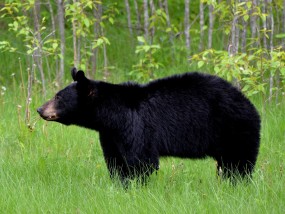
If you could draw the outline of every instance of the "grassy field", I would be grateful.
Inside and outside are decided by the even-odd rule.
[[[157,174],[152,175],[147,186],[139,186],[134,182],[128,190],[123,189],[118,182],[112,182],[109,178],[96,132],[76,127],[68,127],[53,123],[48,123],[42,120],[37,116],[36,109],[44,100],[35,87],[30,105],[31,115],[31,129],[28,129],[24,122],[25,102],[25,94],[18,84],[11,81],[11,86],[1,90],[4,94],[0,96],[0,203],[0,213],[242,213],[284,213],[285,207],[285,194],[284,190],[285,176],[285,121],[282,117],[285,113],[284,104],[277,106],[267,106],[262,110],[258,97],[253,98],[262,116],[262,132],[260,153],[252,182],[248,183],[240,183],[235,186],[217,179],[215,175],[215,161],[211,159],[197,160],[167,158],[161,159],[161,168]]]

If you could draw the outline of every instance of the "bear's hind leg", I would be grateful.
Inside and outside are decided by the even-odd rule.
[[[251,178],[253,171],[255,163],[255,159],[254,161],[244,160],[233,159],[227,158],[221,158],[218,160],[217,169],[217,175],[225,179],[227,179],[236,180],[240,178],[243,179],[247,179]]]

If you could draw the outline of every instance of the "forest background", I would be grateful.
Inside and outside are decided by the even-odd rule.
[[[36,212],[90,212],[99,211],[104,213],[129,211],[130,213],[159,212],[193,212],[242,213],[265,212],[282,213],[284,208],[285,194],[281,191],[284,183],[285,137],[284,105],[285,85],[285,0],[203,0],[199,1],[187,0],[130,0],[118,1],[106,0],[102,1],[80,0],[5,0],[0,3],[0,64],[2,68],[0,75],[0,165],[0,210],[7,212],[31,211]],[[154,176],[147,187],[134,186],[127,192],[109,180],[97,135],[90,131],[72,127],[68,128],[57,124],[49,124],[39,120],[35,109],[60,89],[71,82],[70,69],[74,66],[85,71],[90,78],[118,83],[124,81],[134,81],[142,83],[161,77],[189,71],[200,71],[217,75],[231,82],[253,101],[262,116],[262,140],[260,156],[252,185],[242,184],[236,187],[218,181],[215,176],[213,160],[194,161],[171,158],[162,160],[160,173]]]
[[[92,1],[88,0],[76,1],[9,1],[1,6],[1,19],[2,37],[0,47],[2,51],[14,52],[21,59],[22,67],[30,72],[33,80],[37,79],[42,86],[42,92],[46,95],[46,84],[52,82],[59,86],[63,85],[66,76],[65,72],[74,66],[86,71],[91,78],[99,78],[96,74],[106,79],[110,76],[121,75],[123,79],[129,79],[139,81],[146,81],[164,75],[167,71],[179,67],[181,72],[196,69],[214,73],[234,83],[238,87],[249,96],[260,92],[268,102],[275,98],[276,104],[284,91],[285,68],[284,64],[285,28],[285,16],[284,1],[256,0],[250,1],[242,0],[230,1],[155,1],[151,0],[137,1]],[[6,76],[5,71],[0,77]]]

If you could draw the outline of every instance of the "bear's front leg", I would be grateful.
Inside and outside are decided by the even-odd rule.
[[[129,153],[129,154],[125,156],[126,166],[126,168],[124,168],[124,173],[123,173],[128,179],[132,179],[136,178],[140,180],[143,184],[146,182],[148,178],[154,171],[159,169],[159,160],[158,156],[154,155],[151,156],[146,153],[140,154]]]
[[[132,157],[132,158],[128,157],[124,157],[118,156],[116,157],[107,157],[105,158],[106,162],[110,175],[111,179],[118,178],[119,178],[121,182],[124,186],[128,186],[129,180],[136,179],[143,183],[143,184],[147,182],[148,177],[154,172],[152,171],[158,170],[158,162],[157,160],[157,164],[153,163],[150,163],[150,160],[147,161]]]
[[[118,177],[120,178],[120,180],[124,179],[124,177],[126,177],[125,173],[123,173],[127,170],[125,170],[126,166],[124,162],[123,160],[122,162],[122,158],[116,157],[106,157],[105,155],[105,160],[110,176],[111,179]]]
[[[130,138],[129,136],[119,135],[113,132],[107,133],[100,133],[100,140],[104,155],[107,166],[110,173],[111,179],[118,175],[123,183],[129,180],[136,178],[140,179],[144,182],[146,181],[150,174],[152,174],[154,170],[158,170],[159,166],[159,156],[157,150],[154,145],[150,142],[145,142],[142,137],[136,137]],[[138,136],[137,134],[132,136]]]
[[[116,145],[116,141],[114,139],[114,135],[108,133],[106,134],[100,133],[100,141],[104,156],[105,160],[111,179],[118,177],[122,180],[126,176],[124,172],[126,171],[126,163]]]

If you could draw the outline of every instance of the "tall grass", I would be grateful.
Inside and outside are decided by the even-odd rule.
[[[282,117],[285,113],[284,105],[276,106],[266,106],[266,109],[262,110],[257,98],[253,98],[262,115],[262,132],[260,153],[252,181],[248,183],[240,183],[234,186],[225,181],[221,181],[215,177],[215,163],[212,159],[196,160],[169,158],[161,159],[160,169],[157,174],[153,174],[146,186],[141,186],[133,182],[128,190],[122,188],[118,181],[113,182],[109,178],[96,132],[76,127],[68,127],[55,123],[38,120],[36,109],[44,100],[36,89],[40,86],[35,85],[30,106],[31,114],[30,129],[26,125],[24,120],[25,94],[26,89],[21,88],[19,81],[10,77],[6,82],[12,83],[0,98],[0,206],[0,213],[142,213],[280,213],[284,213],[285,208],[284,177],[285,163],[285,121]],[[48,97],[54,92],[50,88]],[[173,70],[169,73],[177,73],[179,70]],[[167,74],[162,72],[161,76]]]

